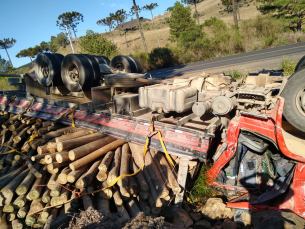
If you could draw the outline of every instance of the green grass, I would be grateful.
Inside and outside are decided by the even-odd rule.
[[[294,72],[295,68],[297,64],[297,62],[292,60],[288,58],[283,58],[281,63],[281,67],[280,68],[284,70],[284,76],[291,76]]]
[[[13,90],[19,89],[17,88],[19,87],[13,86],[7,86],[8,81],[8,77],[0,77],[0,91]]]
[[[210,185],[206,183],[207,176],[207,172],[211,167],[211,165],[210,164],[204,165],[206,164],[203,164],[197,179],[194,184],[190,192],[188,193],[190,194],[189,196],[193,202],[206,202],[208,198],[214,197],[216,193],[215,191]]]
[[[229,71],[225,74],[227,75],[231,75],[233,79],[238,79],[246,75],[237,70],[234,69]]]

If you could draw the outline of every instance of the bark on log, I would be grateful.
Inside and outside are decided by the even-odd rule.
[[[129,199],[130,197],[130,192],[129,194],[128,190],[121,186],[117,186],[119,187],[119,190],[123,200],[125,201]]]
[[[64,167],[68,165],[69,163],[69,161],[62,163],[55,162],[47,165],[48,172],[52,174],[57,173],[58,173],[59,169],[62,167]]]
[[[16,189],[15,191],[17,195],[22,195],[26,194],[33,183],[37,177],[35,175],[30,168],[30,173],[28,173],[24,180],[21,183]],[[40,178],[42,177],[41,173],[36,170],[39,170],[41,167],[42,166],[38,163],[36,163],[33,167],[36,171],[37,172],[39,173],[41,177]]]
[[[109,151],[104,157],[101,163],[98,168],[101,171],[105,173],[106,173],[109,167],[114,156],[114,151]]]
[[[129,174],[129,160],[131,156],[129,151],[129,147],[127,143],[122,146],[122,153],[120,167],[120,176],[124,175]],[[125,187],[123,188],[128,189],[128,177],[124,177],[120,179],[117,181],[118,186]]]
[[[68,200],[69,192],[71,191],[67,190],[71,188],[71,185],[69,184],[65,187],[67,188],[62,188],[61,191],[60,196],[56,197],[52,197],[51,202],[50,200],[50,205],[52,206],[57,205],[59,205],[55,207],[58,208],[62,207],[62,205]],[[52,191],[51,192],[52,194]]]
[[[125,143],[126,143],[125,141],[121,140],[117,140],[95,151],[80,159],[76,161],[75,161],[69,165],[70,167],[73,171],[88,163],[93,161],[98,158],[104,155],[108,152],[119,147]]]
[[[119,214],[120,218],[127,219],[128,219],[129,221],[130,217],[128,213],[123,204],[121,205],[116,205],[117,210]]]
[[[148,198],[148,203],[150,207],[151,211],[152,214],[157,215],[161,212],[162,208],[161,208],[163,204],[162,203],[160,200],[161,204],[159,207],[159,203],[157,207],[157,205],[153,198],[152,194],[150,193],[149,197]]]
[[[36,180],[33,185],[29,193],[29,197],[33,200],[35,200],[39,198],[45,184],[47,183],[48,179],[47,180],[48,176],[47,166],[46,165],[41,168],[40,172],[42,175],[43,176],[39,179],[36,179]]]
[[[156,153],[157,158],[160,163],[161,168],[165,171],[166,171],[167,176],[168,180],[171,185],[171,188],[174,193],[175,194],[179,194],[181,191],[181,189],[177,181],[177,178],[175,174],[175,168],[171,168],[173,167],[168,163],[167,159],[163,156],[161,152],[157,152],[159,153]]]
[[[28,168],[26,167],[28,166],[24,165],[20,167],[14,171],[11,172],[0,178],[0,189],[1,189],[7,185],[9,183],[17,176],[26,169]]]
[[[42,175],[39,171],[37,171],[36,166],[33,166],[33,165],[30,160],[24,157],[23,159],[28,167],[31,173],[35,175],[34,176],[38,179],[39,179],[43,176]],[[36,162],[35,165],[38,165],[40,164]],[[39,168],[38,170],[40,169],[40,166]]]
[[[43,128],[39,128],[38,131],[38,136],[43,136],[43,135],[48,133],[49,131],[48,132],[48,127],[41,127]]]
[[[139,195],[143,200],[147,200],[149,196],[149,192],[147,191],[142,191],[142,189],[139,193]]]
[[[0,206],[3,206],[7,204],[11,203],[13,197],[16,189],[21,182],[22,182],[29,172],[29,169],[26,169],[12,180],[1,190],[0,197]]]
[[[42,135],[43,139],[46,140],[50,140],[56,137],[58,137],[64,134],[64,131],[70,129],[74,127],[64,127],[66,128],[62,128],[55,131],[52,131],[46,134]]]
[[[154,185],[150,177],[150,176],[149,172],[145,169],[143,171],[144,175],[149,187],[149,197],[151,196],[153,200],[154,204],[155,202],[156,207],[162,207],[162,203],[158,195]]]
[[[107,183],[109,185],[118,177],[119,173],[120,166],[121,160],[121,151],[122,151],[121,147],[118,147],[115,151],[115,153],[113,161],[112,161],[110,169],[108,174]]]
[[[19,127],[22,123],[19,121],[14,122],[12,125],[10,125],[8,129],[13,132],[13,131]]]
[[[50,153],[52,154],[45,155],[44,160],[47,164],[51,164],[51,163],[56,161],[56,153]]]
[[[129,214],[132,218],[136,217],[141,210],[140,209],[140,208],[134,198],[130,198],[126,203],[126,205],[125,205]]]
[[[146,174],[149,176],[153,183],[159,197],[162,198],[168,195],[169,193],[169,192],[155,164],[154,163],[153,158],[152,158],[150,153],[147,153],[145,157],[145,169],[144,171],[148,170],[149,172]]]
[[[89,143],[69,151],[69,159],[72,161],[76,160],[93,152],[105,146],[114,141],[115,141],[115,138],[108,136],[103,138]]]
[[[17,212],[15,209],[13,212],[7,214],[7,220],[11,222],[11,221],[15,220]]]
[[[97,198],[97,210],[98,210],[103,214],[108,217],[112,217],[112,215],[109,208],[109,200],[107,199]]]
[[[134,177],[130,176],[132,177],[128,177],[128,190],[131,195],[138,195],[140,190],[140,186],[135,182]]]
[[[40,214],[39,218],[37,219],[37,223],[41,225],[44,225],[46,223],[49,216],[49,214],[51,210],[50,208],[46,208],[50,206],[50,203],[47,203],[45,206],[45,208]],[[41,229],[41,226],[40,227]]]
[[[65,126],[59,123],[57,123],[54,125],[48,126],[48,131],[55,131],[59,129],[66,127]]]
[[[39,152],[41,151],[37,149],[42,146],[47,143],[47,141],[43,139],[40,139],[36,141],[32,143],[32,141],[30,144],[31,148],[38,151],[38,155],[39,154],[43,154]],[[45,152],[45,149],[44,150]]]
[[[87,210],[94,210],[94,208],[92,202],[92,201],[89,195],[85,195],[87,194],[87,192],[85,189],[81,191],[83,192],[81,193],[85,194],[81,196],[83,197],[81,197],[83,201],[84,209]]]
[[[58,152],[61,152],[66,150],[70,150],[91,142],[98,140],[102,140],[100,139],[106,136],[103,134],[97,133],[93,133],[95,134],[92,134],[69,140],[68,140],[61,142],[57,143],[57,148]]]
[[[143,172],[144,171],[140,171],[139,173],[135,175],[136,178],[139,184],[142,191],[147,191],[149,188],[147,183],[144,177]],[[135,163],[134,160],[131,159],[130,162],[131,171],[134,173],[138,171],[139,168],[138,167]]]
[[[11,167],[11,165],[6,165],[0,172],[0,177],[6,174]]]
[[[13,131],[12,130],[12,134],[16,136],[16,135],[20,134],[18,133],[22,131],[27,127],[29,126],[26,124],[21,124],[18,128]],[[28,127],[27,129],[29,129]]]
[[[146,201],[142,199],[138,196],[137,195],[137,200],[141,210],[143,211],[145,215],[149,215],[151,210],[147,202],[148,201]]]
[[[96,175],[98,171],[98,167],[102,160],[102,159],[95,161],[91,166],[90,168],[85,175],[78,180],[75,185],[77,189],[83,189],[89,186],[91,183],[93,179]]]
[[[116,185],[114,185],[112,189],[113,189],[113,197],[115,204],[119,206],[123,204],[123,200],[122,199],[119,191]]]
[[[50,226],[53,219],[55,219],[58,213],[59,209],[57,208],[53,208],[50,212],[50,214],[44,227],[44,229],[48,229],[52,228]]]
[[[42,122],[42,127],[46,127],[50,125],[52,122],[53,121],[44,121],[46,122]]]
[[[68,174],[67,179],[68,182],[70,183],[74,183],[76,179],[77,180],[87,169],[87,165],[84,166],[74,171],[72,171]]]
[[[74,133],[65,135],[55,138],[55,140],[57,143],[65,141],[70,140],[84,136],[91,134],[89,130],[84,130],[86,129],[79,131]]]
[[[46,155],[50,155],[52,153],[47,153],[49,154],[42,154],[34,156],[31,156],[31,160],[34,162],[37,161],[38,162],[43,159],[44,159]]]
[[[130,148],[131,153],[135,163],[136,163],[137,167],[139,167],[139,169],[144,162],[143,157],[144,147],[142,147],[136,144],[132,143],[128,143]]]

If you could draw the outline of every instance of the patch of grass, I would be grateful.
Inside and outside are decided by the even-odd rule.
[[[204,165],[206,164],[203,164],[198,177],[194,184],[194,185],[189,193],[190,193],[190,197],[191,197],[193,201],[200,202],[206,202],[207,200],[208,199],[212,197],[216,194],[215,190],[210,185],[206,183],[207,175],[208,170],[212,167],[211,166],[210,164]]]
[[[297,64],[297,62],[295,61],[290,60],[292,59],[287,58],[283,58],[282,63],[281,61],[281,66],[280,68],[284,70],[284,75],[287,76],[291,76],[294,72],[295,68]]]
[[[9,86],[7,85],[8,81],[8,77],[0,77],[0,91],[16,90],[19,88],[15,86]]]
[[[233,79],[238,79],[246,75],[244,74],[238,70],[234,69],[232,70],[231,70],[225,74],[227,75],[231,75]]]

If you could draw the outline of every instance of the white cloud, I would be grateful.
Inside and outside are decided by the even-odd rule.
[[[115,6],[117,4],[111,4],[110,6],[111,8]]]

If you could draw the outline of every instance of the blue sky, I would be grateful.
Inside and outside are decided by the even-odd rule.
[[[41,0],[1,0],[0,15],[0,19],[1,23],[0,28],[0,41],[4,38],[15,38],[17,41],[13,48],[8,49],[14,67],[18,67],[28,63],[30,58],[17,58],[16,55],[20,50],[38,45],[43,41],[50,42],[50,37],[63,31],[56,26],[56,21],[59,15],[65,12],[73,11],[77,11],[83,14],[84,18],[84,22],[80,22],[77,28],[77,36],[85,35],[86,30],[90,29],[96,32],[105,32],[106,27],[98,26],[95,22],[105,17],[119,9],[124,9],[129,13],[133,0],[108,0],[110,1],[102,0],[53,0],[49,1]],[[173,6],[176,0],[161,1],[157,0],[136,0],[137,5],[141,6],[155,2],[160,6],[153,11],[154,15],[161,14],[170,6]],[[141,11],[140,16],[151,19],[149,11]],[[0,50],[1,57],[8,60],[5,50]]]

